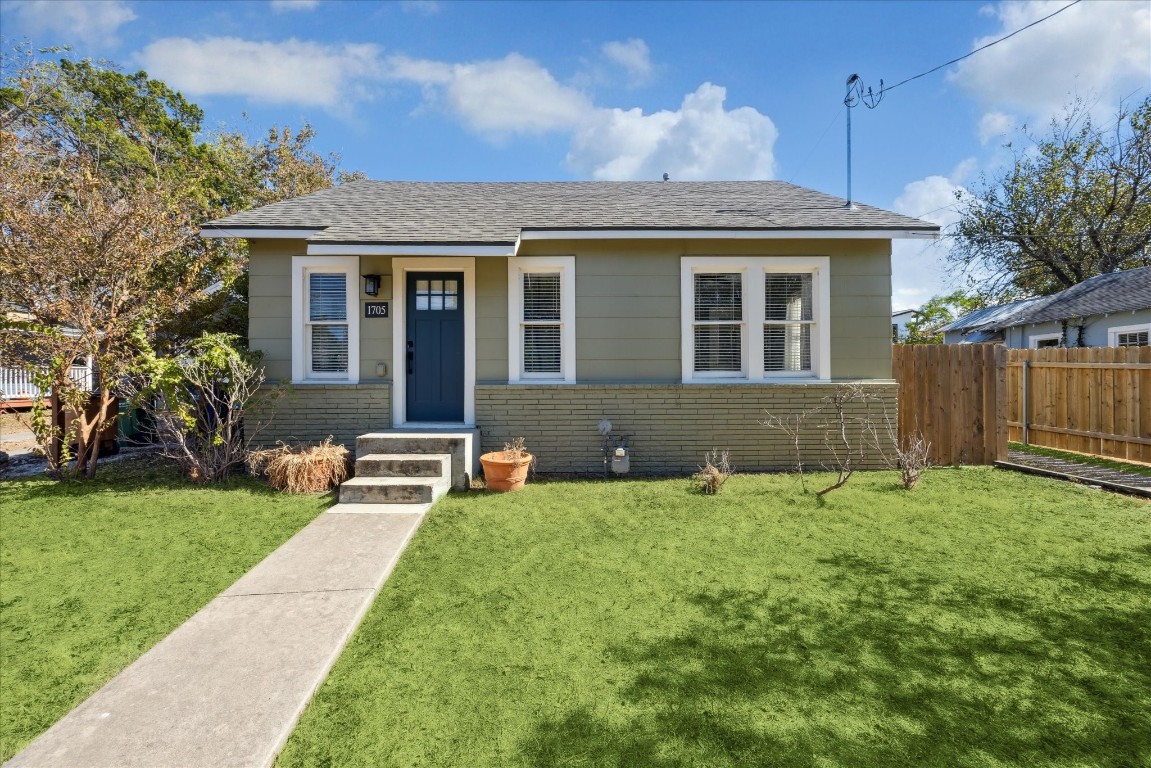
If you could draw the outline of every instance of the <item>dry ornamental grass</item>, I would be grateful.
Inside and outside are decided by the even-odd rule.
[[[343,482],[348,476],[348,460],[349,452],[343,445],[332,445],[332,439],[331,435],[318,446],[291,446],[281,443],[277,448],[255,451],[250,455],[249,464],[254,474],[267,476],[271,487],[291,493],[318,493],[327,491]]]

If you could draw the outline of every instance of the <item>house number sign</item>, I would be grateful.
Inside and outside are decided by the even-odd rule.
[[[364,318],[385,318],[389,317],[389,302],[364,302]]]

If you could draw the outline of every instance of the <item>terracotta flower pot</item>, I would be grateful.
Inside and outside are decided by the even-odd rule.
[[[497,451],[481,455],[480,459],[483,469],[487,489],[501,492],[512,491],[522,488],[526,482],[528,470],[533,460],[533,455],[525,453],[517,458],[512,458],[506,451]]]

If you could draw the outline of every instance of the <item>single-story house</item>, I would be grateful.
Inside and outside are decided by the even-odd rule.
[[[542,472],[599,472],[604,467],[598,423],[609,419],[616,435],[629,435],[634,473],[694,470],[710,448],[728,449],[738,469],[782,468],[794,460],[790,440],[761,426],[765,411],[792,412],[817,405],[841,382],[860,382],[891,407],[897,392],[891,376],[891,243],[894,238],[935,238],[936,225],[778,181],[718,182],[430,183],[358,181],[209,222],[203,236],[245,238],[250,244],[250,345],[263,353],[269,379],[291,381],[294,394],[278,411],[267,439],[319,440],[329,435],[350,446],[360,433],[454,427],[479,429],[483,450],[498,449],[513,437],[524,436]],[[809,462],[824,453],[822,432],[805,443]]]
[[[918,308],[914,308],[893,312],[891,316],[891,323],[892,339],[893,343],[899,343],[907,339],[908,335],[908,325],[915,319],[919,312]]]
[[[1095,276],[1054,295],[1022,300],[977,311],[961,317],[942,328],[945,343],[974,343],[999,342],[1010,348],[1148,346],[1151,333],[1151,266]]]

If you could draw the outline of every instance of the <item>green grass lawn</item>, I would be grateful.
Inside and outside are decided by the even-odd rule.
[[[102,466],[95,482],[64,485],[42,478],[0,481],[0,762],[7,759],[217,595],[330,504],[331,497],[291,497],[274,492],[251,480],[241,479],[222,486],[193,487],[161,464],[135,461]]]
[[[735,476],[715,498],[690,494],[685,481],[562,482],[531,484],[519,494],[453,494],[435,507],[279,758],[279,766],[709,766],[1147,766],[1151,757],[1151,504],[1048,479],[986,468],[935,470],[911,494],[896,487],[893,473],[862,473],[820,505],[789,476]]]

